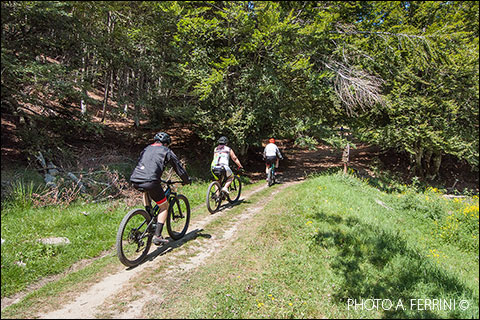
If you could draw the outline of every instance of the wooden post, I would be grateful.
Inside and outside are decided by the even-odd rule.
[[[342,161],[344,166],[344,174],[348,173],[347,172],[347,168],[349,160],[349,154],[350,150],[349,143],[347,143],[346,147],[344,149],[342,157]]]

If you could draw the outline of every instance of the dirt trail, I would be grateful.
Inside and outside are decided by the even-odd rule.
[[[191,221],[189,231],[185,237],[164,247],[153,247],[147,257],[147,261],[136,268],[130,269],[122,269],[115,273],[107,276],[84,292],[79,293],[74,301],[57,310],[42,314],[38,314],[37,317],[48,319],[101,318],[105,313],[114,318],[142,318],[142,308],[150,301],[161,301],[164,293],[168,292],[167,288],[163,289],[160,284],[155,284],[155,290],[150,289],[148,284],[144,286],[143,292],[135,291],[135,296],[140,297],[138,300],[128,301],[133,297],[125,292],[136,282],[141,281],[141,277],[160,266],[164,257],[158,258],[159,255],[168,255],[168,260],[185,254],[186,249],[180,245],[200,235],[204,227],[231,208],[227,208],[213,215],[204,216],[200,221]],[[231,241],[237,236],[237,228],[259,211],[271,200],[273,195],[285,188],[302,180],[301,179],[288,181],[273,189],[270,197],[265,197],[256,203],[248,206],[245,211],[233,218],[229,226],[223,229],[221,234],[212,234],[210,240],[189,248],[190,258],[170,266],[167,270],[162,272],[164,279],[170,279],[164,283],[183,280],[182,275],[186,272],[198,267],[210,257],[218,253]],[[243,195],[240,200],[244,200],[268,187],[263,184]],[[110,301],[120,299],[124,306],[119,312],[118,303],[112,305]]]

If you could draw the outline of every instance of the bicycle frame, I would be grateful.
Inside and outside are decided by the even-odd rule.
[[[154,223],[155,219],[154,219],[159,213],[159,208],[158,204],[155,204],[151,211],[148,210],[149,206],[151,209],[151,205],[152,199],[146,190],[143,193],[143,204],[145,208],[145,212],[146,211],[150,214],[151,218],[151,219],[147,227],[147,229],[151,227]],[[178,194],[176,192],[172,191],[170,184],[178,183],[179,182],[174,182],[161,180],[161,182],[167,184],[167,188],[164,192],[168,203]]]
[[[143,202],[145,210],[139,208],[131,210],[124,216],[118,230],[116,239],[117,255],[122,263],[126,266],[131,267],[140,264],[146,256],[151,245],[157,223],[157,218],[160,213],[160,208],[165,206],[156,204],[152,209],[151,203],[152,199],[145,189],[138,190],[143,192]],[[190,217],[190,208],[188,200],[185,196],[180,193],[177,194],[176,189],[171,186],[182,181],[173,182],[169,180],[165,181],[161,180],[161,182],[167,184],[164,192],[168,202],[167,217],[165,222],[168,233],[172,239],[177,240],[184,236],[188,228]]]
[[[225,169],[217,180],[220,184],[222,188],[224,187],[228,179],[226,175],[226,172]],[[232,178],[234,178],[237,174],[232,171]]]
[[[267,175],[268,185],[270,186],[274,184],[275,182],[275,162],[272,162],[269,167],[267,171]]]

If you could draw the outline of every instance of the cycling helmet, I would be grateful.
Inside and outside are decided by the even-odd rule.
[[[274,138],[270,138],[269,141],[269,143],[275,143],[275,139]]]
[[[218,140],[218,144],[222,144],[227,145],[228,143],[228,138],[224,136],[220,137]]]
[[[157,141],[161,142],[163,144],[169,144],[171,143],[171,139],[169,135],[167,133],[163,132],[160,132],[155,135],[154,140]]]

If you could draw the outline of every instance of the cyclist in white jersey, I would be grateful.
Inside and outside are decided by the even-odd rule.
[[[275,167],[278,168],[279,166],[279,159],[283,159],[283,157],[280,151],[275,143],[275,139],[274,138],[270,138],[268,143],[265,148],[263,153],[263,157],[265,160],[265,162],[266,167],[265,171],[268,176],[268,170],[273,162],[275,162]]]
[[[213,173],[215,167],[220,168],[224,168],[227,177],[227,181],[222,191],[228,194],[228,188],[233,180],[233,174],[231,169],[229,166],[229,162],[230,158],[236,163],[239,168],[243,168],[239,160],[236,156],[234,152],[231,148],[227,146],[229,140],[225,136],[219,137],[218,144],[219,144],[214,150],[214,156],[213,160],[211,164],[211,170],[214,177],[218,178]]]

